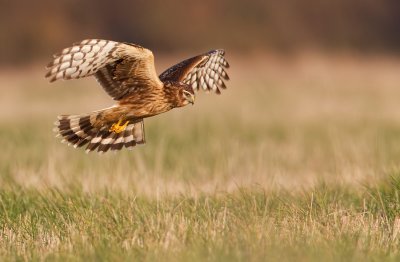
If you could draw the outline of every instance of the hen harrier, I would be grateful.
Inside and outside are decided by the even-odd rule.
[[[120,150],[123,146],[130,148],[136,145],[145,143],[144,126],[143,119],[149,117],[166,112],[172,109],[195,103],[195,92],[201,89],[214,92],[220,95],[220,88],[225,89],[224,81],[229,79],[225,69],[230,66],[225,59],[223,50],[214,50],[185,60],[169,68],[158,77],[156,73],[153,55],[151,51],[138,45],[104,40],[88,39],[64,49],[61,53],[54,56],[54,60],[47,66],[48,71],[46,76],[51,82],[61,79],[75,79],[93,75],[108,94],[118,102],[114,106],[90,113],[79,115],[62,115],[57,118],[55,130],[59,136],[63,137],[63,141],[75,147],[80,147],[87,145],[86,152],[97,150],[102,153],[111,150]]]

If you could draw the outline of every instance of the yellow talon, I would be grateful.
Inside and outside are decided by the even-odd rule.
[[[120,119],[118,122],[113,124],[109,130],[110,132],[119,133],[120,133],[125,130],[129,122],[130,121],[126,121],[121,127],[122,120]]]

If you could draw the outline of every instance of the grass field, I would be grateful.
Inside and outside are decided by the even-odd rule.
[[[57,115],[65,113],[83,113],[109,106],[112,102],[92,79],[48,84],[43,77],[44,72],[34,68],[21,71],[3,69],[0,75],[0,139],[2,148],[0,155],[0,260],[71,260],[222,261],[293,261],[336,261],[341,260],[398,261],[400,257],[400,79],[398,59],[375,57],[368,58],[319,56],[311,54],[294,59],[265,56],[254,59],[231,58],[229,89],[220,96],[200,94],[194,107],[187,107],[145,120],[147,144],[128,151],[102,155],[88,154],[59,143],[52,132],[52,125]],[[179,58],[164,58],[158,71]]]

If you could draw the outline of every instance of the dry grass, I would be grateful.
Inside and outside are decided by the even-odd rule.
[[[145,121],[148,145],[129,151],[106,155],[88,154],[60,144],[51,131],[55,116],[62,113],[81,113],[109,106],[112,102],[96,85],[94,80],[69,81],[50,86],[43,80],[42,71],[4,71],[0,76],[0,120],[0,137],[3,150],[0,154],[0,222],[2,226],[0,236],[0,255],[8,259],[57,258],[64,259],[85,258],[118,260],[122,258],[200,260],[207,257],[213,260],[239,260],[290,259],[318,260],[322,254],[329,259],[394,259],[398,256],[399,208],[397,179],[386,185],[389,176],[398,177],[400,151],[400,75],[398,71],[400,60],[385,58],[323,57],[308,55],[294,60],[263,56],[255,59],[231,59],[229,90],[220,96],[200,95],[195,106],[173,111]],[[166,66],[171,58],[160,61]]]

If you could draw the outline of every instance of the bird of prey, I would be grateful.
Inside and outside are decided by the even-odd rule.
[[[90,113],[78,115],[60,115],[55,123],[55,132],[62,137],[64,142],[75,147],[82,147],[86,145],[86,152],[97,150],[98,152],[103,153],[109,150],[119,150],[124,147],[130,149],[136,145],[145,143],[144,124],[143,119],[166,112],[172,109],[194,103],[196,92],[200,89],[220,94],[221,90],[226,88],[224,81],[229,79],[226,69],[230,66],[224,57],[224,50],[214,50],[185,60],[171,67],[157,77],[152,51],[135,44],[95,39],[87,39],[66,48],[61,53],[54,55],[53,61],[48,64],[46,77],[51,82],[61,79],[75,79],[93,75],[104,89],[117,103],[113,106]]]

